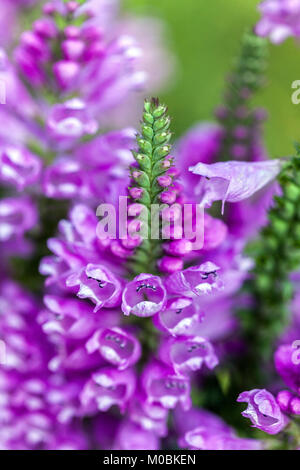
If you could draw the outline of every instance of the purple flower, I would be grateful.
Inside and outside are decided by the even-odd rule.
[[[131,368],[121,371],[115,368],[106,367],[92,374],[91,378],[85,385],[81,393],[80,398],[82,405],[86,407],[92,404],[96,410],[107,411],[111,406],[115,405],[119,406],[120,410],[124,412],[129,401],[133,396],[135,390],[136,382],[135,375]]]
[[[47,120],[47,124],[50,135],[53,139],[60,147],[67,148],[71,146],[79,139],[87,135],[91,135],[96,133],[98,129],[97,121],[90,117],[85,104],[79,99],[75,98],[60,104],[53,105]]]
[[[167,425],[168,411],[167,409],[156,403],[148,403],[145,393],[138,392],[135,396],[135,399],[130,403],[128,411],[131,420],[147,431],[150,431],[161,437],[165,437],[167,435],[168,431]]]
[[[92,353],[98,350],[102,357],[112,364],[118,367],[119,370],[127,369],[138,361],[141,355],[141,347],[139,342],[133,335],[118,327],[111,328],[107,328],[96,331],[86,344],[87,352]]]
[[[66,283],[68,287],[79,286],[77,296],[82,299],[89,298],[96,306],[93,312],[96,312],[103,307],[109,308],[118,306],[121,302],[121,292],[122,288],[121,283],[108,269],[101,265],[92,264],[90,263],[80,272],[74,272],[67,278]]]
[[[142,273],[139,275],[132,281],[127,284],[123,292],[122,301],[122,310],[125,315],[133,314],[140,317],[149,317],[163,310],[166,304],[166,290],[160,278],[160,277]]]
[[[42,164],[39,158],[28,151],[29,150],[13,146],[5,146],[0,151],[0,179],[4,182],[8,182],[15,185],[19,191],[23,190],[27,186],[37,182],[40,176]]]
[[[198,325],[203,321],[204,315],[192,301],[190,298],[178,297],[169,300],[165,310],[161,311],[154,319],[156,325],[164,330],[168,331],[173,336],[193,336]]]
[[[87,178],[81,163],[73,160],[73,159],[65,157],[61,157],[46,168],[43,177],[43,189],[46,196],[59,199],[64,198],[86,198],[91,197],[91,193],[87,183]]]
[[[262,450],[262,444],[260,441],[253,439],[241,438],[231,435],[227,433],[218,432],[214,429],[208,429],[201,426],[186,433],[185,440],[188,446],[193,449],[208,450]]]
[[[154,360],[146,366],[142,373],[141,380],[142,387],[147,397],[147,402],[150,404],[159,404],[167,409],[173,409],[179,402],[184,409],[188,409],[191,405],[190,392],[190,386],[189,379],[185,377],[177,375],[172,368],[158,361]]]
[[[271,160],[260,162],[244,162],[236,161],[220,162],[209,165],[200,162],[200,163],[188,169],[194,174],[202,176],[198,185],[197,192],[200,197],[200,203],[206,206],[210,206],[215,201],[222,200],[222,213],[224,210],[224,205],[226,201],[231,202],[237,202],[249,197],[272,181],[278,174],[281,169],[283,163],[279,160]]]
[[[198,408],[196,409],[192,408],[188,411],[184,411],[177,406],[174,414],[175,428],[180,437],[179,442],[180,447],[186,448],[206,450],[259,450],[263,447],[260,441],[252,439],[242,439],[236,436],[233,430],[220,418],[214,414],[203,409]]]
[[[198,182],[197,176],[188,171],[189,166],[194,165],[200,161],[204,163],[212,163],[216,158],[220,146],[222,133],[221,128],[214,124],[208,123],[201,123],[192,128],[177,144],[176,155],[176,159],[186,191],[190,194],[194,194],[194,189]]]
[[[179,374],[187,374],[192,371],[200,370],[204,364],[210,369],[215,368],[219,362],[211,343],[202,337],[195,336],[195,337],[184,338],[182,337],[169,339],[163,342],[160,349],[159,354],[161,360],[172,367]]]
[[[279,347],[276,351],[274,357],[275,365],[276,369],[288,387],[300,395],[300,371],[299,350],[295,349],[292,345],[288,344]]]
[[[113,449],[116,450],[158,450],[160,447],[158,438],[156,434],[148,430],[145,430],[135,423],[129,420],[123,420],[119,428],[114,442]]]
[[[169,276],[166,284],[169,291],[174,294],[178,294],[190,297],[205,295],[216,289],[221,289],[223,286],[221,282],[218,278],[217,272],[220,268],[208,260],[206,263],[186,269],[181,272],[177,272]]]
[[[262,15],[262,17],[256,26],[255,30],[257,34],[264,37],[269,36],[271,41],[276,44],[283,41],[290,36],[300,37],[300,4],[299,0],[265,0],[259,4],[258,8]]]
[[[282,412],[273,395],[265,389],[252,389],[254,390],[242,392],[237,399],[238,402],[244,402],[248,403],[247,409],[241,414],[245,417],[250,419],[254,427],[255,427],[269,434],[278,434],[288,424],[288,420]]]
[[[5,242],[13,238],[19,238],[23,236],[25,232],[29,230],[35,226],[38,220],[38,215],[36,209],[32,201],[24,196],[17,198],[5,198],[0,201],[0,241]]]

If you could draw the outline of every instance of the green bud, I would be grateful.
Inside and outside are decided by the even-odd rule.
[[[155,145],[167,144],[171,137],[171,133],[167,132],[163,132],[155,135],[153,140]]]
[[[298,186],[292,182],[290,181],[284,185],[284,194],[288,199],[292,201],[296,201],[299,199],[300,195],[300,190]]]
[[[164,145],[164,146],[156,148],[153,153],[153,159],[156,163],[156,161],[161,159],[165,157],[169,154],[170,150],[170,145]]]
[[[154,121],[154,119],[152,115],[152,114],[145,112],[143,115],[143,119],[146,124],[148,124],[152,125]]]
[[[151,161],[149,157],[147,155],[133,151],[133,153],[132,151],[134,157],[139,164],[143,171],[144,170],[150,170],[151,168]]]
[[[142,128],[142,134],[145,139],[152,140],[153,136],[153,129],[149,126],[143,125]]]
[[[153,115],[155,119],[161,118],[166,112],[167,111],[167,107],[163,105],[160,105],[153,110],[152,115]]]
[[[170,123],[171,121],[169,117],[162,117],[154,122],[153,127],[154,131],[156,132],[162,130],[162,129],[167,130],[168,127],[169,129]]]
[[[132,174],[132,178],[137,182],[139,186],[146,189],[150,189],[150,181],[148,175],[143,171],[138,171],[135,169],[133,169]]]
[[[137,137],[137,140],[139,147],[141,151],[142,152],[150,156],[152,153],[152,147],[151,143],[150,143],[144,139],[140,137]]]

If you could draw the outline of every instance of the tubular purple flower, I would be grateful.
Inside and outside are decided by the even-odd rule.
[[[167,339],[162,344],[159,351],[159,356],[161,360],[173,368],[179,374],[185,375],[192,371],[201,370],[204,364],[210,369],[214,368],[218,365],[219,361],[215,353],[214,348],[210,342],[202,337],[195,336],[193,337],[185,338],[183,337]]]
[[[150,430],[146,430],[142,428],[135,423],[129,420],[123,420],[121,423],[116,436],[113,447],[113,450],[157,450],[160,448],[158,436]]]
[[[167,279],[166,285],[169,292],[175,294],[183,295],[189,297],[199,296],[211,293],[214,290],[219,290],[223,288],[223,283],[219,280],[217,272],[220,268],[212,262],[208,261],[204,263],[170,275]]]
[[[94,373],[93,373],[91,378],[85,385],[80,395],[81,402],[84,407],[92,405],[94,406],[95,410],[106,411],[112,406],[115,405],[119,406],[122,413],[124,413],[130,399],[132,398],[135,391],[136,383],[135,375],[132,369],[128,369],[121,371],[115,368],[105,367]]]
[[[27,150],[19,147],[5,146],[0,151],[0,179],[1,181],[10,183],[16,186],[19,191],[22,191],[25,187],[38,181],[41,173],[42,163],[38,157]]]
[[[62,157],[55,161],[45,169],[43,176],[42,184],[43,190],[46,196],[59,199],[68,198],[87,198],[92,196],[92,195],[87,176],[83,169],[82,165],[70,158]]]
[[[275,366],[277,371],[287,386],[300,395],[300,365],[299,360],[295,360],[299,354],[295,348],[290,344],[282,345],[276,350],[274,357]]]
[[[36,208],[33,202],[28,198],[24,196],[17,198],[5,198],[0,201],[0,241],[4,242],[16,238],[23,237],[24,233],[34,227],[38,220],[38,216]]]
[[[125,315],[129,315],[132,314],[141,317],[149,317],[161,311],[165,308],[167,297],[166,290],[160,277],[149,274],[142,273],[134,278],[134,280],[130,282],[125,286],[122,297],[122,310]]]
[[[262,17],[256,26],[255,31],[259,36],[269,36],[271,41],[276,44],[280,43],[290,36],[300,37],[300,0],[265,0],[259,4],[258,8],[262,15]]]
[[[153,403],[148,403],[145,394],[139,392],[135,395],[135,399],[130,403],[128,411],[131,420],[140,426],[145,430],[153,432],[160,437],[165,437],[168,432],[167,422],[168,414],[168,410],[160,405]]]
[[[97,350],[101,355],[101,356],[120,370],[126,369],[136,363],[139,359],[141,355],[141,347],[139,341],[134,336],[123,329],[118,327],[114,327],[110,328],[103,328],[96,331],[86,344],[86,346],[88,353],[93,353]]]
[[[241,414],[245,417],[250,419],[253,426],[269,434],[277,434],[284,429],[288,422],[287,417],[281,412],[280,408],[273,395],[265,389],[252,389],[254,390],[242,392],[237,399],[238,402],[244,402],[248,403],[247,409]]]
[[[75,272],[68,277],[66,281],[68,287],[80,286],[76,296],[82,299],[89,298],[96,306],[93,312],[97,312],[102,307],[110,308],[118,306],[121,302],[122,284],[109,270],[102,265],[93,264],[89,263],[81,272]]]
[[[220,162],[209,165],[200,162],[196,165],[188,169],[193,173],[202,177],[196,190],[200,198],[200,203],[209,207],[215,201],[222,200],[222,212],[223,214],[225,202],[237,202],[248,198],[272,181],[279,173],[283,163],[279,160],[270,160],[261,162],[242,162],[238,161]]]
[[[158,404],[167,409],[173,409],[179,402],[184,409],[189,409],[191,405],[190,390],[190,383],[187,377],[177,375],[172,368],[156,360],[154,360],[146,366],[141,375],[141,382],[143,390],[147,397],[146,399],[149,404]]]
[[[165,310],[161,311],[154,319],[156,325],[164,330],[168,331],[173,336],[193,336],[198,325],[203,321],[204,315],[192,301],[191,299],[182,297],[169,299]]]
[[[218,432],[214,429],[208,429],[202,426],[191,431],[187,432],[184,438],[189,447],[193,449],[208,450],[262,450],[262,444],[260,441],[253,439],[241,438],[231,435],[227,433]]]

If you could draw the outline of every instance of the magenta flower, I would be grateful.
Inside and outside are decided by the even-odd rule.
[[[116,366],[120,370],[126,369],[136,363],[139,359],[141,355],[141,347],[139,342],[133,335],[118,327],[97,330],[86,344],[87,352],[92,353],[98,351],[102,357],[110,363]]]
[[[68,287],[80,286],[76,296],[82,299],[89,298],[96,306],[93,312],[96,312],[103,307],[109,308],[118,306],[121,302],[121,294],[122,288],[121,283],[108,269],[101,265],[89,264],[79,273],[76,272],[72,274],[65,280]]]
[[[128,412],[131,420],[147,431],[151,431],[160,437],[165,437],[168,433],[167,421],[168,415],[168,410],[159,404],[155,403],[149,403],[145,394],[140,392],[135,395],[135,399],[130,403]]]
[[[269,36],[271,41],[276,44],[280,43],[290,36],[300,37],[300,4],[299,0],[263,0],[258,7],[262,15],[262,17],[255,27],[256,34],[264,37]]]
[[[231,202],[237,202],[250,197],[273,180],[281,170],[282,164],[281,160],[270,160],[262,162],[242,162],[238,161],[220,162],[209,165],[200,162],[196,165],[188,169],[193,173],[202,177],[199,183],[196,191],[200,197],[200,203],[208,207],[215,201],[222,200],[222,213],[224,210],[224,205],[226,201]]]
[[[214,429],[207,429],[201,426],[186,433],[185,440],[188,446],[193,449],[208,450],[262,450],[262,444],[259,440],[244,438],[240,438],[236,436],[233,436],[227,433],[218,432]]]
[[[15,185],[19,191],[23,190],[25,187],[38,181],[41,173],[42,165],[41,160],[26,149],[23,149],[19,147],[5,146],[0,151],[0,180]]]
[[[299,352],[289,344],[290,345],[281,345],[276,351],[274,357],[275,366],[277,371],[287,386],[300,395],[300,361],[298,360]]]
[[[124,412],[129,401],[133,396],[136,384],[136,380],[134,372],[130,369],[128,369],[121,371],[115,368],[106,367],[101,369],[98,371],[93,373],[91,378],[85,385],[80,396],[80,399],[83,406],[93,405],[95,410],[106,411],[112,406],[115,405],[119,406],[120,410]]]
[[[185,375],[192,371],[201,370],[204,364],[210,369],[215,368],[219,362],[212,345],[209,341],[201,337],[195,336],[187,338],[181,337],[168,339],[162,344],[159,353],[160,359],[173,368],[179,374]]]
[[[160,328],[167,331],[173,336],[193,336],[199,324],[203,321],[204,313],[200,311],[197,305],[194,304],[190,298],[179,297],[170,299],[167,304],[166,309],[160,312],[159,315],[154,317],[155,324]]]
[[[0,241],[4,242],[15,238],[18,239],[23,237],[24,233],[34,227],[38,220],[38,216],[35,205],[33,203],[29,198],[23,196],[18,198],[5,198],[0,201]]]
[[[200,296],[211,293],[214,290],[222,289],[223,285],[221,281],[219,280],[217,272],[220,268],[210,261],[208,261],[198,266],[194,266],[185,270],[170,275],[166,284],[169,291],[174,294],[184,295],[188,297]]]
[[[166,304],[166,290],[160,278],[160,277],[142,273],[139,275],[132,281],[127,284],[123,292],[122,299],[122,310],[125,315],[129,315],[132,314],[141,317],[149,317],[163,310]]]
[[[158,404],[167,409],[173,409],[179,402],[184,409],[188,409],[191,405],[190,392],[190,384],[188,378],[176,374],[172,368],[155,360],[146,366],[142,373],[141,380],[142,387],[147,397],[147,402],[150,404]]]
[[[148,430],[142,428],[135,423],[129,420],[124,420],[120,425],[114,442],[113,449],[116,450],[157,450],[160,448],[159,444],[159,440],[156,434]]]
[[[283,430],[289,421],[282,412],[273,395],[265,389],[255,389],[253,390],[244,392],[240,394],[237,400],[239,402],[244,402],[248,403],[247,409],[241,414],[245,417],[250,419],[253,426],[269,434],[276,434]]]

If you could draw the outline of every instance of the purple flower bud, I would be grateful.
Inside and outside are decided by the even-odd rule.
[[[293,397],[290,402],[290,411],[291,413],[296,415],[300,415],[300,397]]]
[[[245,126],[244,126],[241,125],[234,128],[233,133],[234,137],[238,139],[245,139],[248,135],[248,128]]]
[[[250,419],[254,427],[255,427],[269,434],[277,434],[288,424],[288,420],[284,414],[283,415],[274,397],[271,393],[264,389],[252,389],[254,390],[242,392],[237,399],[238,402],[244,402],[248,403],[247,409],[241,414],[245,417]]]
[[[187,374],[191,371],[200,370],[204,364],[210,369],[215,368],[219,362],[211,343],[203,338],[194,336],[196,337],[182,338],[172,338],[165,341],[162,345],[159,352],[160,359],[167,364],[173,367],[178,374]]]
[[[18,147],[7,146],[0,150],[0,179],[5,182],[9,182],[15,184],[18,190],[23,190],[25,187],[38,181],[41,172],[42,166],[41,160],[26,149]]]
[[[52,20],[48,18],[42,18],[44,19],[39,19],[34,22],[34,29],[35,33],[39,35],[40,37],[48,39],[52,39],[56,37],[57,33],[57,29],[56,25],[53,20]]]
[[[207,251],[212,250],[218,247],[225,239],[227,235],[228,231],[227,225],[221,220],[212,217],[206,213],[204,215],[204,239],[203,250]]]
[[[167,191],[163,191],[160,195],[159,197],[162,203],[169,204],[173,204],[176,200],[177,196],[176,192],[172,191],[173,190],[169,190]]]
[[[38,218],[36,208],[31,200],[26,197],[21,197],[17,198],[5,198],[0,201],[0,241],[4,242],[16,237],[17,238],[22,237],[24,233],[36,225]]]
[[[289,413],[290,411],[290,402],[293,397],[293,395],[290,391],[286,390],[282,390],[277,394],[276,399],[277,403],[279,404],[280,408],[283,412]]]
[[[69,25],[65,27],[64,32],[66,38],[71,39],[77,39],[81,36],[81,32],[80,28],[74,25]]]
[[[148,430],[143,429],[139,426],[133,422],[129,420],[123,420],[118,430],[117,435],[114,442],[113,450],[159,450],[159,440],[157,436],[152,432]]]
[[[191,241],[188,240],[183,238],[184,239],[176,240],[172,241],[169,243],[164,244],[164,250],[169,254],[173,256],[183,256],[191,252],[193,247]]]
[[[75,272],[68,277],[66,281],[67,286],[71,287],[76,286],[80,286],[76,296],[82,299],[89,298],[96,306],[93,312],[97,312],[101,307],[111,308],[120,305],[122,288],[121,283],[108,269],[101,265],[92,264],[90,263],[80,272]]]
[[[217,272],[220,268],[213,263],[208,261],[198,266],[194,266],[183,271],[174,273],[169,276],[166,284],[169,291],[174,294],[184,295],[185,296],[190,297],[202,295],[210,293],[215,289],[220,290],[224,286],[218,278]]]
[[[134,280],[128,283],[123,292],[121,309],[125,315],[133,314],[140,317],[149,317],[161,311],[165,308],[167,294],[164,286],[160,278],[160,277],[149,274],[142,273],[134,278]]]
[[[257,35],[264,37],[268,36],[272,42],[276,44],[280,43],[290,36],[300,37],[298,18],[300,14],[300,2],[297,0],[293,1],[287,0],[265,0],[260,3],[258,7],[262,15],[262,17],[256,26],[255,31]]]
[[[247,153],[247,148],[245,145],[237,144],[236,144],[231,147],[230,152],[234,158],[241,159],[245,158]]]
[[[169,300],[166,309],[160,312],[158,316],[154,317],[154,321],[162,328],[167,331],[173,336],[194,336],[196,329],[203,320],[204,314],[199,312],[197,306],[193,304],[191,299],[180,297]]]
[[[299,352],[291,345],[282,345],[276,350],[274,357],[275,365],[276,369],[286,384],[290,388],[297,393],[300,394],[300,361],[293,359],[299,357]]]
[[[119,406],[121,413],[125,411],[128,401],[132,398],[135,391],[136,383],[135,375],[132,369],[128,369],[121,371],[115,368],[106,367],[92,374],[91,378],[85,385],[80,395],[80,400],[83,406],[86,407],[94,406],[95,410],[106,411],[112,406],[115,405]]]
[[[144,191],[143,188],[142,188],[133,187],[128,189],[130,196],[134,199],[138,199],[142,196]]]
[[[182,271],[182,270],[184,266],[184,262],[182,258],[178,258],[167,256],[163,256],[157,263],[158,267],[161,272],[168,273],[168,274],[180,271]]]
[[[53,72],[57,82],[61,89],[64,90],[71,88],[74,88],[74,86],[78,77],[80,69],[80,65],[76,62],[72,61],[67,61],[63,60],[56,63],[53,67]]]
[[[173,409],[179,402],[184,409],[189,409],[191,405],[190,392],[190,384],[188,378],[176,375],[173,369],[155,360],[147,365],[144,370],[141,377],[141,381],[143,389],[146,394],[148,404],[157,403],[167,409]]]
[[[167,187],[171,185],[173,180],[172,179],[170,176],[166,175],[161,175],[163,176],[159,176],[157,179],[158,184],[163,187]]]
[[[21,47],[24,47],[25,51],[27,51],[30,55],[32,54],[37,61],[46,62],[50,57],[50,51],[48,46],[46,42],[40,37],[32,31],[25,31],[21,36]]]
[[[73,39],[69,39],[62,42],[62,50],[64,55],[64,59],[74,61],[80,60],[81,57],[84,51],[85,46],[84,42],[79,40]]]
[[[115,327],[113,328],[107,328],[96,331],[92,337],[88,341],[86,345],[87,351],[90,353],[97,351],[102,355],[102,357],[112,364],[118,367],[119,370],[123,370],[136,363],[139,359],[141,355],[141,345],[135,337],[119,327]]]

